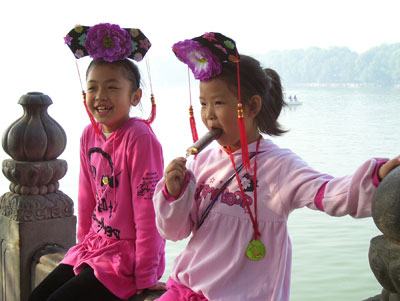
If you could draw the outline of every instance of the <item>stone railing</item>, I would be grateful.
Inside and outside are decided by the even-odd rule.
[[[4,150],[12,159],[4,160],[2,166],[3,173],[11,183],[9,187],[10,191],[0,196],[0,237],[1,241],[0,250],[0,299],[10,301],[26,301],[32,288],[31,265],[34,254],[47,245],[57,245],[62,248],[67,249],[75,244],[76,218],[73,214],[73,201],[66,195],[59,190],[59,181],[67,172],[67,162],[56,158],[64,151],[66,144],[66,134],[60,125],[47,114],[47,107],[53,103],[49,96],[34,92],[22,96],[18,103],[23,106],[24,112],[23,116],[10,125],[3,135],[2,144]]]
[[[372,239],[370,244],[369,257],[370,266],[376,278],[383,288],[381,295],[368,299],[370,300],[393,301],[400,300],[400,166],[391,171],[380,184],[374,197],[372,208],[372,216],[377,227],[383,234]]]

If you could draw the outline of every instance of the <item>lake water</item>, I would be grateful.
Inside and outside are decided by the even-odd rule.
[[[399,129],[400,89],[370,88],[288,87],[286,94],[296,94],[303,105],[292,108],[285,108],[279,120],[289,132],[282,137],[271,139],[280,146],[290,148],[317,170],[337,176],[341,176],[351,173],[366,160],[372,157],[392,157],[400,153]],[[323,213],[305,208],[297,210],[289,217],[289,229],[293,245],[293,260],[291,300],[300,301],[323,300],[362,300],[380,293],[381,289],[369,267],[368,254],[370,239],[381,234],[371,218],[356,220],[350,217],[331,217]],[[175,157],[184,155],[186,149],[191,143],[187,115],[188,93],[186,87],[160,86],[156,92],[158,115],[153,128],[164,148],[165,164]],[[64,96],[55,91],[51,95],[54,103],[49,109],[50,115],[62,125],[68,136],[67,148],[60,157],[68,161],[69,169],[67,174],[60,182],[60,189],[76,201],[77,194],[77,179],[79,171],[79,137],[84,126],[89,122],[79,101],[66,103],[57,101]],[[173,259],[180,253],[186,242],[167,242],[167,268],[163,280],[167,279]],[[23,114],[21,108],[17,104],[7,106],[7,112],[2,114],[1,129],[4,129]],[[8,189],[8,181],[3,177],[0,183],[0,189],[5,193]],[[195,83],[192,97],[196,110],[199,110]],[[148,100],[145,94],[143,114],[146,118],[148,110]],[[197,114],[197,121],[200,136],[205,131]],[[67,97],[79,98],[79,92]],[[2,159],[9,158],[5,153],[1,152]]]

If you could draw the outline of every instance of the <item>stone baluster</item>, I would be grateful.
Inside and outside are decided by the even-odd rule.
[[[391,301],[400,300],[400,167],[397,167],[388,174],[380,184],[373,199],[372,211],[372,215],[375,223],[378,228],[383,234],[375,237],[371,240],[369,252],[369,258],[370,266],[376,278],[383,288],[381,295],[375,297],[367,300],[372,300]]]
[[[49,244],[66,250],[76,243],[76,218],[73,214],[73,202],[69,197],[59,190],[59,181],[67,172],[67,162],[56,158],[64,151],[66,144],[66,136],[64,131],[58,123],[47,114],[47,107],[53,103],[49,96],[36,92],[32,92],[22,96],[18,102],[24,109],[23,116],[10,125],[3,135],[2,144],[4,150],[12,159],[4,160],[2,166],[3,173],[11,183],[9,187],[10,191],[0,196],[0,300],[15,301],[23,301],[27,299],[32,288],[31,269],[31,264],[35,253]]]

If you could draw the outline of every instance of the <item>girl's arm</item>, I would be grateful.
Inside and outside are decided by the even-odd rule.
[[[92,191],[90,168],[87,158],[86,146],[85,142],[86,140],[83,134],[81,139],[80,154],[80,174],[79,178],[78,201],[78,226],[77,233],[78,243],[82,242],[89,231],[91,226],[92,220],[92,216],[95,206],[95,198]]]
[[[152,199],[156,184],[162,176],[163,168],[163,157],[161,145],[152,134],[141,135],[141,136],[129,145],[127,159],[130,171],[130,175],[133,209],[134,222],[136,230],[136,254],[135,275],[137,288],[142,289],[149,288],[157,284],[159,277],[161,277],[163,270],[160,273],[160,264],[163,260],[161,258],[164,254],[165,241],[161,237],[157,230],[155,223],[155,214]]]
[[[359,218],[371,216],[371,203],[379,182],[377,178],[378,169],[385,164],[386,160],[374,159],[369,160],[359,167],[353,174],[342,177],[335,177],[328,175],[319,173],[298,159],[294,159],[281,170],[281,181],[280,185],[281,189],[282,200],[287,202],[289,207],[293,209],[305,206],[325,212],[330,215],[335,216],[351,215],[356,218]]]
[[[170,173],[168,173],[169,168],[167,168],[163,178],[157,185],[153,199],[156,212],[156,221],[159,233],[166,239],[174,241],[181,240],[188,237],[195,226],[195,222],[194,222],[197,210],[197,207],[194,201],[194,197],[196,186],[195,178],[191,170],[185,170],[183,180],[181,188],[177,197],[172,196],[167,188],[166,179]],[[174,163],[175,159],[169,166]]]

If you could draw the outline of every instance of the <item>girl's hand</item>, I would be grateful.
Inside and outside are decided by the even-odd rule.
[[[378,175],[381,180],[383,180],[391,170],[400,165],[400,155],[388,161],[379,168]]]
[[[166,284],[163,282],[158,282],[156,285],[148,288],[146,289],[152,291],[161,290],[166,290],[167,288],[166,289]],[[139,295],[141,295],[142,294],[144,290],[137,290],[136,294]]]
[[[167,190],[170,195],[175,198],[179,197],[181,193],[184,183],[185,176],[186,170],[186,158],[180,157],[172,161],[165,170],[164,175]]]

